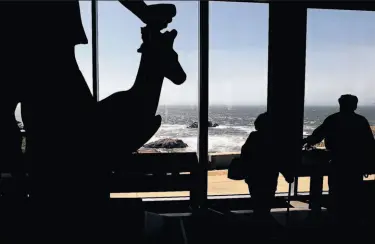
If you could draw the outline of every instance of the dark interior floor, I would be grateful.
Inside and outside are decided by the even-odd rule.
[[[365,213],[360,223],[341,223],[341,225],[334,224],[332,218],[327,209],[329,205],[329,195],[322,196],[322,210],[320,213],[312,212],[309,208],[309,199],[295,200],[291,202],[289,216],[286,208],[287,204],[285,196],[279,196],[274,203],[272,213],[272,219],[266,223],[262,223],[256,222],[253,218],[251,210],[252,206],[250,198],[232,199],[217,199],[208,201],[208,211],[204,211],[200,214],[192,214],[182,200],[169,203],[167,210],[160,202],[149,202],[145,203],[147,211],[155,211],[164,216],[164,226],[158,238],[154,239],[155,243],[169,242],[178,243],[197,243],[218,241],[220,243],[248,243],[252,240],[299,240],[303,241],[310,240],[373,240],[373,233],[375,229],[375,211],[374,182],[369,182],[366,186],[367,201],[361,204]],[[348,212],[359,211],[353,208],[348,210]],[[350,192],[348,192],[348,198],[350,198]],[[176,214],[179,212],[184,214]]]
[[[350,239],[363,240],[371,239],[371,236],[374,225],[361,226],[348,223],[345,229],[336,228],[331,221],[327,212],[323,211],[319,218],[311,216],[309,210],[299,210],[291,211],[288,219],[284,208],[272,213],[273,219],[266,223],[255,222],[252,218],[252,213],[226,214],[221,214],[209,211],[199,216],[171,217],[164,218],[165,224],[162,233],[156,240],[159,244],[161,240],[176,243],[201,243],[201,241],[217,241],[221,243],[247,243],[252,240],[346,240]]]
[[[288,216],[286,196],[278,196],[274,202],[271,220],[266,223],[253,220],[251,198],[217,199],[208,199],[206,210],[194,211],[190,208],[190,201],[186,200],[162,201],[148,201],[140,199],[111,199],[111,215],[107,223],[99,222],[109,230],[110,239],[128,239],[127,232],[131,232],[135,236],[141,236],[142,228],[135,227],[138,221],[139,226],[145,226],[146,238],[140,240],[150,243],[202,243],[202,241],[218,241],[222,243],[247,243],[252,240],[341,240],[354,239],[367,240],[372,239],[375,223],[375,200],[373,196],[373,184],[369,189],[367,199],[362,205],[366,213],[362,224],[348,223],[339,227],[334,225],[326,208],[328,195],[323,197],[323,208],[319,215],[309,209],[308,200],[304,199],[300,200],[295,199],[290,202],[290,211]],[[21,211],[28,211],[25,207],[27,203],[8,201],[2,196],[0,203],[0,227],[0,240],[6,237],[27,239],[27,235],[22,237],[24,230],[19,227],[22,221]],[[5,217],[17,227],[11,237],[6,230],[9,225]],[[35,219],[26,227],[30,230],[39,219]],[[139,234],[129,230],[132,225],[134,230],[139,229]],[[145,225],[141,224],[145,212],[147,213],[145,219]],[[347,211],[357,211],[354,208]],[[18,218],[13,213],[18,213]],[[128,217],[133,215],[133,220]],[[11,214],[10,209],[14,210]]]
[[[252,211],[244,209],[240,210],[233,210],[222,212],[215,209],[211,209],[192,212],[187,211],[184,213],[153,213],[147,212],[145,219],[145,227],[146,239],[141,238],[144,242],[151,243],[200,243],[204,241],[224,243],[247,243],[252,240],[320,240],[355,239],[366,240],[371,239],[375,225],[375,217],[374,213],[368,216],[366,224],[361,225],[352,223],[348,223],[344,228],[335,228],[327,211],[323,209],[320,215],[315,215],[307,208],[305,203],[294,201],[290,210],[289,215],[285,208],[274,208],[272,214],[272,218],[267,222],[258,222],[253,219]],[[117,215],[118,211],[114,211],[112,215],[113,219],[107,219],[114,223],[102,223],[111,230],[107,233],[111,233],[108,239],[128,239],[129,226],[137,224],[130,220],[128,215]],[[11,239],[28,239],[24,236],[22,237],[23,230],[19,229],[18,233],[14,233]],[[8,234],[4,232],[6,228],[2,228],[0,239],[2,239]],[[143,218],[141,214],[135,219],[139,220]],[[142,236],[141,232],[135,236]],[[129,209],[136,210],[128,205]],[[4,222],[2,222],[2,227],[5,227]],[[138,212],[142,212],[141,208]]]

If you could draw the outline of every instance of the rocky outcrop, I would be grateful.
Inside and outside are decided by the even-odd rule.
[[[158,153],[158,150],[153,148],[143,148],[143,147],[139,149],[138,148],[137,153],[145,154],[143,153]]]
[[[210,120],[208,123],[208,127],[215,127],[219,126],[219,124],[211,122]]]
[[[187,128],[198,128],[198,122],[192,122],[194,123],[190,124]]]
[[[161,148],[168,149],[181,148],[185,148],[189,146],[181,140],[179,139],[165,138],[167,139],[162,139],[152,142],[149,143],[143,146],[145,148]]]
[[[208,121],[208,126],[209,128],[214,127],[220,126],[216,123],[211,122],[213,121]],[[187,127],[188,128],[198,128],[198,122],[194,122]]]

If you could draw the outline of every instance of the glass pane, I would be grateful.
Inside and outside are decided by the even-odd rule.
[[[209,130],[209,150],[210,170],[208,174],[208,195],[248,194],[248,187],[244,181],[235,181],[227,179],[227,170],[232,158],[240,155],[241,148],[252,130],[254,132],[254,120],[261,113],[266,111],[267,95],[268,49],[268,4],[247,3],[212,2],[210,6],[210,63],[209,68],[210,88],[209,99],[210,104],[209,115],[212,126]]]
[[[375,126],[375,96],[373,92],[375,85],[373,81],[375,74],[374,70],[375,60],[374,52],[375,48],[375,13],[363,11],[324,10],[308,9],[307,36],[306,67],[305,117],[304,122],[304,135],[310,135],[315,128],[321,124],[328,115],[339,111],[338,98],[344,94],[352,94],[357,96],[359,100],[358,104],[358,108],[356,112],[366,117],[371,125]],[[300,184],[299,190],[304,191],[306,187],[304,184]],[[327,180],[324,185],[324,189],[328,190]],[[318,145],[324,148],[324,141]]]
[[[198,67],[198,2],[194,1],[150,1],[145,4],[170,3],[176,5],[177,15],[168,26],[167,31],[175,29],[179,32],[173,46],[178,55],[178,60],[187,75],[187,80],[182,85],[177,85],[165,78],[162,86],[159,104],[156,114],[162,115],[162,124],[158,131],[146,144],[153,144],[140,148],[138,153],[177,153],[196,152],[197,144],[197,131],[188,129],[189,124],[197,121]],[[100,99],[102,100],[116,92],[129,90],[133,87],[141,61],[141,53],[136,52],[141,45],[141,28],[146,25],[117,1],[99,1],[99,78],[100,82],[99,89]],[[158,197],[181,196],[189,196],[189,191],[182,192],[159,192],[112,194],[112,197]],[[173,143],[166,143],[160,146],[152,143],[166,139],[173,139]],[[146,103],[148,97],[144,97],[140,94],[141,101]],[[124,111],[118,111],[126,113],[126,104],[124,104]],[[149,79],[150,83],[155,81]],[[132,115],[128,115],[130,120]],[[144,84],[142,87],[147,88]]]

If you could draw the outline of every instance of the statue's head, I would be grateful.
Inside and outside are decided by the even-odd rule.
[[[186,74],[183,69],[178,59],[178,55],[173,48],[174,41],[177,36],[177,30],[168,31],[161,33],[158,31],[154,31],[145,27],[142,30],[142,35],[143,43],[141,47],[138,51],[143,54],[151,55],[159,63],[155,65],[161,70],[165,77],[172,81],[175,84],[179,85],[185,82],[186,78]]]

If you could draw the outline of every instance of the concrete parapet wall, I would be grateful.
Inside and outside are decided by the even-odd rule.
[[[240,152],[226,152],[224,153],[210,153],[209,156],[210,165],[210,169],[228,169],[229,166],[233,158],[238,157],[240,156]]]

